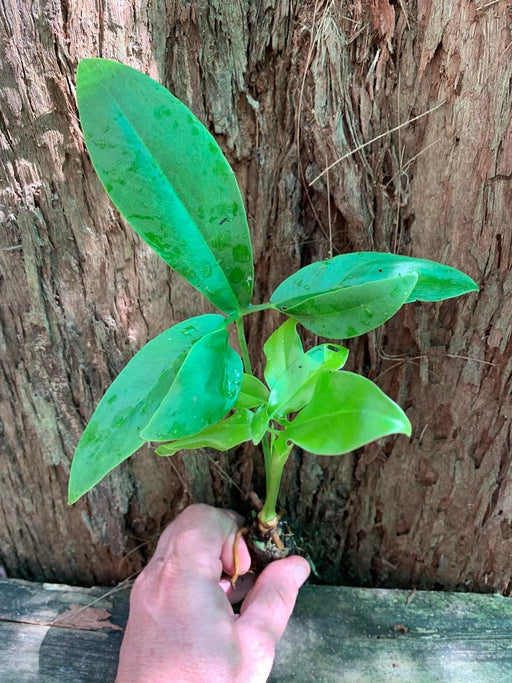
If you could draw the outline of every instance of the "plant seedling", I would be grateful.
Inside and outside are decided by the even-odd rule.
[[[276,505],[283,468],[294,445],[318,455],[341,455],[390,434],[411,434],[411,424],[401,408],[368,379],[343,369],[349,351],[338,343],[324,343],[305,351],[296,328],[298,324],[324,338],[342,340],[361,335],[380,326],[408,302],[443,300],[479,289],[472,279],[455,269],[432,261],[386,253],[362,252],[341,255],[303,267],[279,284],[267,303],[252,305],[253,273],[252,249],[244,206],[236,179],[214,138],[188,108],[158,83],[134,69],[107,59],[84,59],[78,66],[77,97],[83,134],[94,168],[117,209],[155,252],[209,300],[221,313],[200,315],[178,323],[147,343],[131,360],[107,390],[86,427],[74,455],[69,482],[69,503],[73,503],[146,442],[157,443],[156,454],[166,457],[187,449],[212,448],[223,451],[248,441],[262,446],[266,475],[266,497],[256,520],[262,546],[283,553]],[[278,310],[288,318],[264,343],[264,383],[253,375],[243,325],[244,317],[268,309]],[[229,345],[229,326],[237,327],[241,356]]]

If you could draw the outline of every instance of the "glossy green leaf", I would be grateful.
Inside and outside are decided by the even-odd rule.
[[[96,484],[108,473],[142,446],[146,440],[139,434],[156,411],[172,385],[180,368],[191,349],[198,340],[224,324],[225,319],[219,315],[202,315],[183,322],[167,330],[146,344],[129,362],[107,390],[91,418],[77,446],[71,469],[69,485],[69,504],[73,503]]]
[[[337,256],[327,260],[313,263],[299,270],[280,284],[270,299],[280,308],[284,305],[290,307],[314,295],[323,294],[342,287],[349,287],[406,275],[414,272],[418,274],[418,281],[406,301],[437,301],[457,296],[472,291],[478,290],[478,286],[470,277],[455,269],[432,261],[387,253],[373,252],[357,252]]]
[[[313,392],[314,382],[321,365],[312,358],[303,353],[302,356],[291,365],[275,382],[270,393],[269,400],[269,414],[280,416],[286,413],[295,412],[304,406]]]
[[[307,329],[327,338],[345,339],[363,334],[377,327],[394,315],[407,300],[417,280],[417,273],[411,274],[339,289],[308,298],[293,306],[280,305],[281,310],[298,321]]]
[[[178,272],[220,309],[226,312],[236,311],[248,305],[252,296],[253,276],[252,251],[244,206],[235,177],[215,140],[191,111],[162,86],[142,73],[114,61],[103,59],[84,59],[79,64],[77,76],[77,97],[82,128],[88,150],[97,173],[115,205],[134,229],[162,259]]]
[[[220,421],[215,424],[204,429],[198,433],[160,446],[156,450],[156,454],[162,456],[171,456],[180,450],[206,448],[213,448],[220,451],[224,451],[234,447],[252,438],[251,425],[253,417],[253,413],[249,410],[243,408],[238,410],[232,415],[225,419]]]
[[[259,379],[250,374],[244,373],[243,376],[241,389],[235,404],[235,408],[245,408],[250,409],[266,403],[268,399],[269,391]]]
[[[334,455],[346,453],[384,436],[395,433],[411,434],[411,425],[403,410],[371,381],[354,373],[342,371],[326,371],[319,376],[310,402],[284,431],[282,437],[313,453],[321,455]]]
[[[313,393],[315,384],[320,372],[330,369],[338,369],[344,365],[348,356],[348,350],[337,344],[322,344],[303,354],[286,369],[274,384],[268,400],[269,412],[269,417],[280,416],[300,410],[310,399]]]
[[[338,344],[330,343],[326,343],[313,347],[305,354],[314,360],[322,366],[322,369],[328,369],[337,370],[344,366],[347,360],[349,353],[348,349]]]
[[[228,345],[228,330],[224,327],[206,335],[194,344],[179,370],[168,392],[162,400],[156,412],[141,433],[141,437],[149,441],[168,441],[192,435],[217,422],[228,413],[235,403],[241,387],[243,370],[241,357]]]
[[[284,465],[294,445],[291,441],[286,438],[286,432],[282,430],[272,443],[272,459],[275,463],[276,460]]]
[[[251,427],[252,434],[251,435],[254,445],[258,445],[262,439],[266,432],[269,424],[269,417],[267,405],[262,405],[255,411]]]
[[[273,332],[264,345],[263,349],[266,359],[266,366],[264,372],[264,377],[270,389],[275,382],[291,364],[297,360],[303,353],[303,349],[301,341],[296,329],[296,321],[289,319]]]

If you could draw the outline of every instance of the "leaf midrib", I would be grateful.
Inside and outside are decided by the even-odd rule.
[[[201,230],[192,217],[188,209],[182,200],[180,196],[174,189],[166,174],[162,168],[157,157],[153,153],[151,149],[147,144],[132,121],[124,112],[116,97],[112,93],[105,83],[102,83],[101,87],[114,104],[120,114],[124,118],[149,157],[154,160],[159,171],[166,184],[170,189],[173,196],[175,196],[178,202],[183,209],[190,222],[213,258],[214,262],[221,274],[230,291],[234,297],[236,304],[236,310],[240,309],[237,294],[233,289],[215,253],[211,248],[204,236]]]
[[[358,285],[354,285],[346,287],[340,287],[314,295],[308,298],[303,300],[291,307],[286,307],[286,313],[292,316],[296,313],[301,316],[308,317],[314,317],[318,315],[317,313],[294,311],[297,307],[307,303],[314,299],[318,299],[322,297],[340,290],[348,290],[348,289],[364,287],[375,282],[384,282],[390,279],[402,279],[416,273],[411,273],[404,276],[400,276],[393,278],[388,278]],[[321,312],[322,317],[326,318],[339,316],[341,312],[347,312],[359,308],[362,304],[356,304],[345,308],[338,309],[328,312]],[[372,302],[381,300],[389,297],[389,293],[372,298]],[[417,279],[413,287],[407,295],[408,298],[413,291],[417,283]]]
[[[398,422],[397,418],[390,417],[382,413],[375,410],[362,409],[358,410],[353,409],[351,410],[341,410],[334,412],[324,412],[322,415],[309,418],[306,422],[298,425],[292,423],[288,430],[287,429],[288,434],[292,433],[294,429],[297,430],[308,425],[313,424],[322,420],[328,419],[336,416],[352,414],[358,414],[375,415],[391,421]]]

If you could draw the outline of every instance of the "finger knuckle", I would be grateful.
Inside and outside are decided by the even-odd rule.
[[[208,505],[201,503],[193,504],[189,506],[180,514],[180,518],[187,521],[205,518],[211,514],[212,508]]]

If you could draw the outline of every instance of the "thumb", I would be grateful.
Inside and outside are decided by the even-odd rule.
[[[242,646],[246,653],[250,650],[254,661],[268,665],[269,674],[274,658],[275,647],[282,636],[294,608],[299,589],[310,573],[309,565],[305,559],[297,556],[292,556],[272,563],[266,567],[245,599],[241,608],[240,616],[235,623]]]

